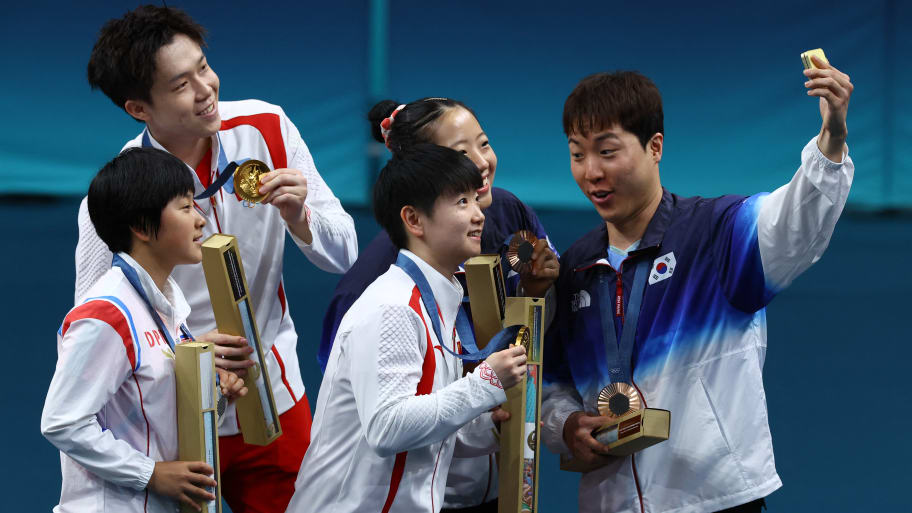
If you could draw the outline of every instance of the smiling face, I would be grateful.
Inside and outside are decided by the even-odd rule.
[[[439,196],[435,203],[431,213],[418,213],[423,231],[422,239],[430,254],[427,260],[437,263],[451,274],[462,263],[471,257],[479,255],[481,251],[481,235],[485,218],[481,211],[478,195],[472,190],[463,193]]]
[[[440,117],[431,139],[436,144],[450,148],[460,152],[467,156],[478,168],[484,181],[483,187],[477,191],[479,198],[479,207],[486,210],[492,203],[491,189],[494,181],[497,163],[497,158],[491,146],[487,136],[472,113],[461,107],[454,107]]]
[[[201,247],[203,234],[202,229],[206,223],[205,219],[198,213],[193,204],[193,198],[191,192],[186,195],[175,197],[162,209],[159,229],[156,237],[151,238],[148,242],[148,248],[162,268],[171,268],[176,265],[199,263],[202,259]]]
[[[167,148],[174,146],[182,147],[210,137],[219,130],[221,122],[218,107],[219,78],[209,66],[200,46],[186,35],[177,34],[169,44],[161,47],[155,55],[156,71],[150,94],[151,102],[139,100],[128,100],[125,106],[128,113],[147,124],[154,137]]]
[[[592,203],[601,217],[607,222],[620,226],[636,220],[662,194],[659,176],[659,164],[662,154],[663,137],[661,133],[654,134],[644,147],[636,136],[616,124],[607,129],[583,135],[575,132],[569,135],[570,166],[574,178],[583,193]]]

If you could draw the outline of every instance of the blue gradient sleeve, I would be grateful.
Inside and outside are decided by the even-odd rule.
[[[760,193],[738,201],[733,197],[723,197],[716,202],[714,216],[717,220],[714,227],[712,247],[713,259],[724,294],[733,307],[746,312],[754,312],[766,306],[778,291],[770,287],[765,279],[758,241],[757,223],[760,205],[766,193]]]

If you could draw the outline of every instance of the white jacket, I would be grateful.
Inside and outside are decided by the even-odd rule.
[[[305,393],[296,352],[297,336],[286,300],[282,277],[286,224],[275,207],[268,205],[244,206],[238,197],[222,188],[212,199],[195,202],[208,222],[203,230],[205,237],[218,232],[236,236],[264,349],[273,391],[280,414],[290,409]],[[272,169],[287,167],[300,170],[307,179],[308,194],[305,203],[310,212],[310,229],[314,237],[309,246],[292,234],[292,238],[307,258],[322,270],[339,273],[345,272],[357,258],[357,240],[353,222],[315,168],[312,158],[298,131],[280,108],[254,99],[235,102],[218,102],[223,124],[217,137],[213,135],[211,169],[216,173],[219,151],[224,151],[228,162],[250,158],[261,160]],[[111,253],[97,235],[88,214],[87,202],[83,199],[79,214],[79,240],[76,251],[76,299],[83,297],[86,291],[111,265]],[[193,334],[201,335],[216,327],[206,283],[201,264],[176,266],[172,276],[183,290],[191,307],[188,325]],[[220,435],[238,434],[234,404],[225,414],[226,421]],[[195,195],[205,190],[196,173],[187,166],[195,181]],[[144,132],[126,144],[124,148],[141,146]],[[161,145],[150,137],[153,146],[162,150]]]
[[[317,402],[310,445],[299,471],[295,492],[287,511],[296,513],[391,512],[439,511],[442,505],[449,466],[454,450],[479,453],[492,450],[496,442],[489,410],[507,399],[498,379],[486,362],[462,378],[462,362],[441,348],[414,282],[399,267],[393,266],[368,287],[343,318],[331,352]],[[403,250],[419,267],[432,288],[441,313],[441,333],[450,338],[443,343],[456,352],[455,317],[464,293],[457,280],[446,278],[415,255]]]
[[[87,292],[87,299],[68,313],[58,333],[58,361],[47,395],[41,419],[41,433],[60,450],[62,485],[59,505],[54,508],[55,513],[120,512],[156,512],[177,511],[177,502],[145,490],[156,462],[177,460],[178,454],[177,419],[173,353],[143,301],[119,268],[111,268]],[[150,301],[161,315],[175,342],[180,340],[180,326],[189,314],[189,307],[179,287],[170,277],[164,295],[155,285],[148,273],[126,254],[120,255],[135,269]]]

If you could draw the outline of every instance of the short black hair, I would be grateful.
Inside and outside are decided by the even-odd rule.
[[[605,72],[591,75],[581,80],[566,100],[563,112],[563,127],[565,135],[569,136],[573,133],[578,133],[584,136],[609,128],[616,124],[625,130],[636,135],[644,148],[655,133],[664,133],[662,99],[657,86],[647,77],[635,71],[619,71],[611,73]]]
[[[151,91],[156,70],[156,55],[160,48],[171,43],[177,34],[183,34],[204,48],[206,30],[180,9],[150,5],[142,5],[120,18],[108,20],[101,29],[91,53],[87,68],[87,78],[92,89],[101,89],[118,107],[123,108],[127,100],[139,100],[151,102]]]
[[[434,97],[425,97],[407,104],[397,113],[391,126],[388,139],[384,140],[380,127],[381,122],[390,116],[401,103],[393,100],[382,100],[373,106],[367,116],[370,125],[372,137],[379,142],[385,143],[393,154],[421,143],[432,143],[431,138],[437,122],[443,114],[455,108],[460,107],[468,111],[477,118],[473,110],[460,101],[455,99]]]
[[[422,143],[396,152],[380,173],[373,190],[373,208],[375,217],[378,223],[386,231],[397,248],[407,248],[407,235],[400,216],[401,208],[409,205],[432,218],[434,205],[439,197],[474,191],[482,187],[483,181],[476,165],[463,154],[455,150],[434,144]]]
[[[103,166],[90,184],[87,199],[89,215],[97,233],[112,252],[129,252],[132,248],[132,228],[157,238],[160,225],[162,211],[174,198],[194,193],[194,183],[191,173],[185,164],[176,157],[164,151],[152,148],[129,148]]]

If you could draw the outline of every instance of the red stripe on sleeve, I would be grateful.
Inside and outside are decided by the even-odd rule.
[[[93,300],[78,306],[69,312],[64,321],[60,334],[64,336],[72,323],[84,319],[94,319],[105,323],[112,327],[121,337],[131,368],[134,369],[136,365],[136,357],[131,329],[125,316],[121,310],[111,303],[104,300]]]
[[[286,298],[283,285],[283,281],[280,279],[278,290],[278,296],[282,310],[283,317],[285,315],[287,307],[286,304]]]
[[[249,125],[254,127],[260,132],[264,139],[268,149],[272,163],[275,169],[283,168],[287,167],[287,158],[284,140],[282,136],[279,114],[267,113],[253,115],[236,117],[222,121],[221,130],[228,130],[241,125]]]
[[[422,375],[417,387],[416,395],[425,395],[430,393],[432,389],[436,365],[435,356],[432,343],[427,324],[422,313],[420,304],[421,300],[421,296],[418,287],[415,286],[410,300],[409,305],[421,318],[426,330],[427,349],[422,367]]]
[[[281,378],[284,384],[288,390],[293,402],[297,403],[297,399],[286,377],[284,362],[283,362],[275,345],[273,345],[271,349],[278,363],[280,368]]]
[[[388,513],[391,507],[399,486],[404,470],[405,463],[407,455],[407,451],[396,454],[389,491],[381,513]]]

